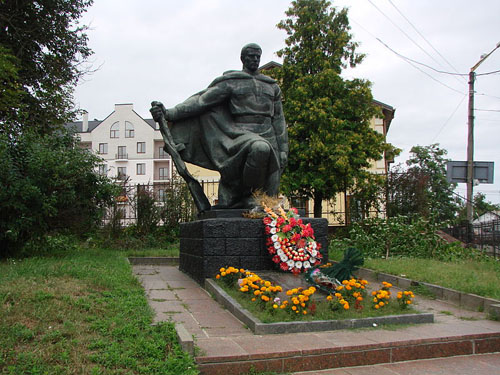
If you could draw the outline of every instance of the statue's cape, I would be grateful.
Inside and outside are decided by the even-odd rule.
[[[279,157],[273,127],[261,134],[251,132],[236,126],[227,105],[219,105],[198,116],[192,117],[172,123],[170,127],[172,136],[176,144],[182,144],[186,147],[180,152],[182,159],[190,163],[212,170],[220,171],[222,181],[227,182],[236,181],[241,177],[241,173],[248,149],[254,141],[267,141],[273,150],[268,169],[268,175],[279,169]],[[208,86],[211,87],[227,79],[244,79],[255,78],[271,84],[276,81],[262,74],[255,76],[239,71],[231,71],[216,79]],[[185,101],[196,100],[204,91],[194,95]]]

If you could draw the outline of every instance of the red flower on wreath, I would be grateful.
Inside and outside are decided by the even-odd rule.
[[[320,252],[320,244],[316,242],[314,235],[314,231],[310,224],[303,224],[303,221],[298,216],[296,208],[291,208],[287,213],[279,206],[279,215],[265,205],[264,208],[267,216],[262,219],[265,226],[265,231],[267,236],[266,245],[274,263],[279,264],[280,269],[284,271],[289,271],[295,274],[298,274],[308,269],[321,263],[322,256]]]

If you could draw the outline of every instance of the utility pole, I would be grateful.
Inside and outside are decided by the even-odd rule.
[[[468,116],[468,131],[467,154],[467,194],[466,198],[467,200],[466,204],[467,220],[469,224],[472,224],[473,218],[473,183],[474,177],[473,173],[474,169],[474,84],[476,75],[475,71],[483,61],[491,55],[496,49],[500,48],[500,41],[493,50],[487,54],[481,56],[480,60],[470,69],[469,78],[469,93]]]

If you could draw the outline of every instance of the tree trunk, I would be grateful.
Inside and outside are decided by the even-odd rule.
[[[315,193],[314,196],[314,217],[317,218],[321,218],[322,216],[322,208],[323,194],[321,193]]]

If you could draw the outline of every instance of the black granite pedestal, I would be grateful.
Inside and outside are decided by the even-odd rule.
[[[218,273],[220,268],[230,266],[247,269],[253,271],[277,269],[277,265],[273,263],[265,245],[266,236],[262,219],[251,219],[240,217],[217,217],[180,224],[180,255],[179,266],[180,270],[186,273],[203,286],[205,278],[212,278]],[[327,242],[328,224],[326,219],[316,219],[302,218],[305,224],[310,223],[314,230],[316,239],[321,245],[321,251],[323,255],[323,264],[328,260]]]

